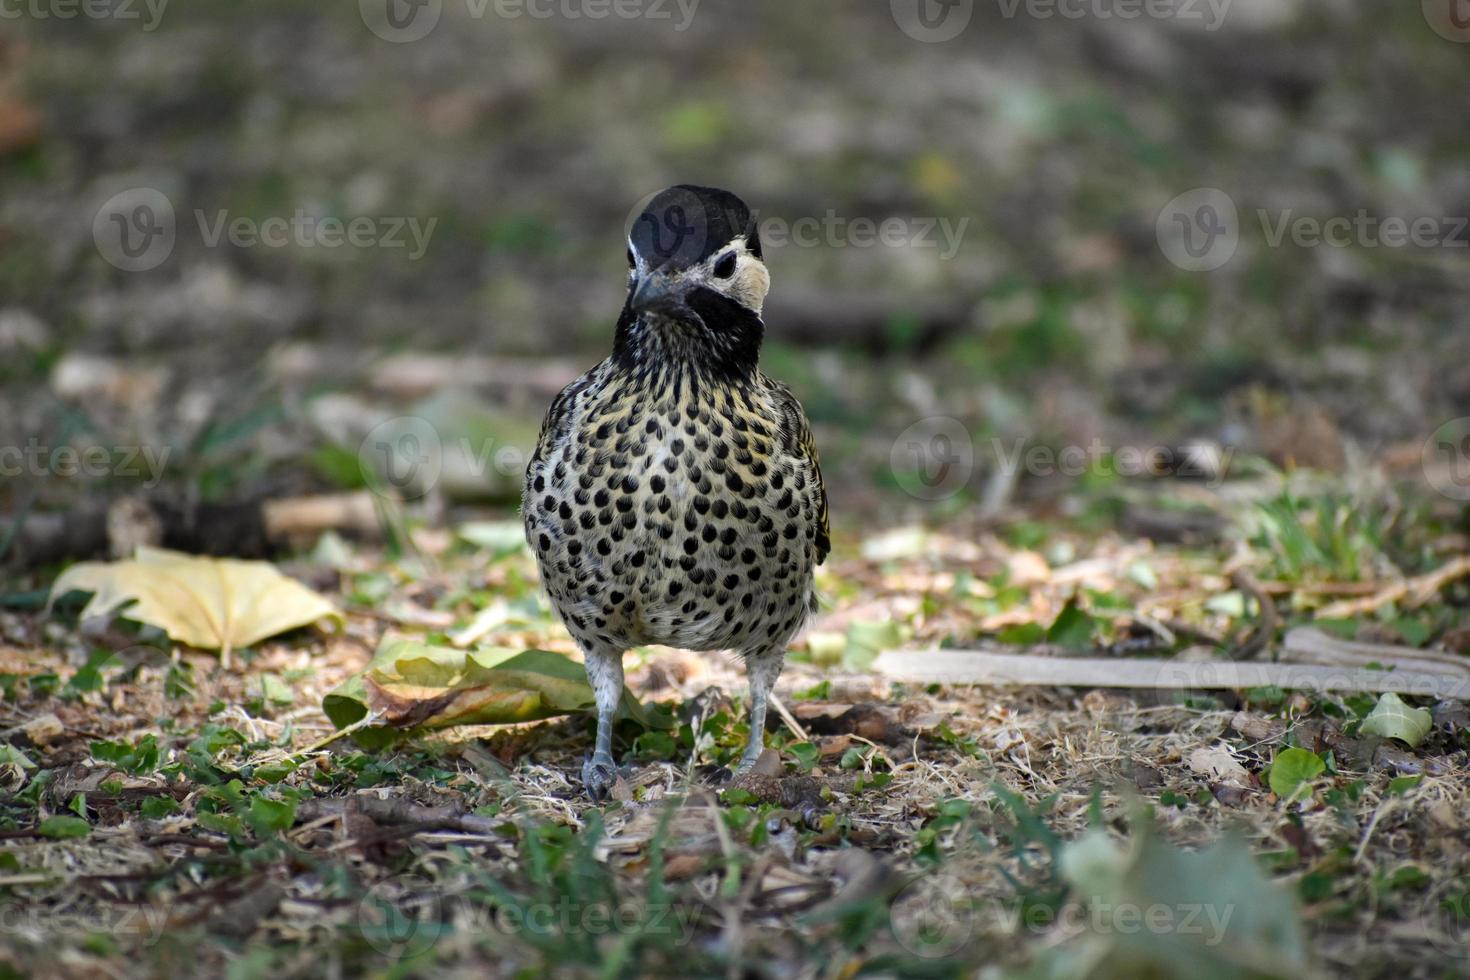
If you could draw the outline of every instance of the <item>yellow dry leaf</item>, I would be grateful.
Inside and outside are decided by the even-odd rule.
[[[196,556],[163,549],[140,547],[132,559],[114,562],[84,562],[71,566],[56,580],[51,591],[52,599],[73,590],[95,593],[82,612],[83,618],[115,614],[161,628],[176,642],[203,649],[219,649],[226,664],[232,649],[248,646],[266,638],[331,616],[340,622],[342,616],[327,599],[286,576],[268,562]]]

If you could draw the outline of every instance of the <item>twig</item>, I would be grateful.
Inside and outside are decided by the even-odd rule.
[[[791,732],[801,741],[809,741],[809,737],[800,723],[790,712],[773,692],[768,695],[768,702]]]
[[[1404,606],[1410,608],[1423,605],[1448,584],[1470,574],[1470,555],[1457,557],[1435,571],[1396,583],[1363,598],[1339,601],[1320,608],[1316,613],[1317,618],[1349,618],[1372,612],[1389,603],[1405,600]]]
[[[1274,637],[1280,622],[1279,616],[1271,598],[1266,595],[1253,577],[1241,568],[1231,572],[1230,581],[1235,587],[1255,601],[1260,611],[1260,619],[1253,632],[1230,652],[1230,659],[1237,661],[1254,660]]]

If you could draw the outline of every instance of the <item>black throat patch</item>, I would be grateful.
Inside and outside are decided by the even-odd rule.
[[[764,327],[760,315],[731,299],[707,287],[697,287],[689,292],[685,301],[698,320],[672,320],[656,316],[637,316],[627,303],[618,322],[612,357],[621,369],[636,373],[660,373],[666,368],[690,372],[716,382],[748,379],[757,368]]]

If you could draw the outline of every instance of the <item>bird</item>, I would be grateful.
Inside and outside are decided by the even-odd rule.
[[[732,776],[749,771],[764,750],[765,715],[789,645],[818,606],[813,574],[831,550],[828,502],[809,420],[790,387],[763,374],[758,365],[764,332],[762,309],[770,284],[755,216],[740,196],[718,188],[679,183],[655,194],[636,216],[627,235],[627,295],[615,328],[610,355],[565,387],[551,402],[526,470],[522,506],[526,536],[550,600],[583,656],[596,710],[596,744],[582,766],[583,789],[592,800],[605,799],[621,774],[612,752],[613,720],[624,689],[623,654],[633,647],[660,645],[696,651],[734,651],[746,664],[749,690],[749,739]]]

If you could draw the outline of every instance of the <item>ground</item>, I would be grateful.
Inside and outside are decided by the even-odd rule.
[[[1276,689],[1166,691],[899,684],[871,668],[876,648],[1001,646],[1059,658],[1084,650],[1118,658],[1227,657],[1259,628],[1261,598],[1278,611],[1269,646],[1328,602],[1368,596],[1464,547],[1463,533],[1434,525],[1435,501],[1402,501],[1382,487],[1339,514],[1330,493],[1282,505],[1305,481],[1278,475],[1232,484],[1234,503],[1213,497],[1225,526],[1213,541],[1187,546],[1119,536],[1099,523],[1107,492],[1069,497],[1074,517],[841,534],[819,581],[827,601],[778,688],[800,736],[777,721],[766,776],[727,786],[716,775],[743,743],[741,669],[718,656],[643,649],[630,655],[630,688],[646,705],[666,704],[673,721],[619,730],[631,771],[615,802],[593,806],[579,792],[576,773],[591,744],[588,714],[523,725],[449,728],[369,751],[335,739],[321,697],[365,664],[385,634],[446,640],[481,619],[479,643],[575,652],[538,591],[532,558],[481,521],[457,533],[418,526],[401,552],[335,543],[284,564],[347,611],[340,631],[303,629],[234,653],[232,668],[125,623],[77,623],[75,602],[48,617],[12,594],[5,617],[3,725],[36,768],[8,765],[3,832],[9,968],[30,976],[205,970],[237,976],[375,971],[404,976],[469,972],[629,975],[662,969],[775,976],[1049,971],[1078,942],[1127,930],[1076,916],[1084,892],[1060,855],[1094,828],[1114,838],[1199,848],[1233,828],[1266,875],[1243,894],[1263,905],[1288,896],[1314,972],[1445,976],[1465,968],[1454,911],[1470,877],[1464,834],[1467,719],[1462,702],[1433,703],[1434,730],[1414,749],[1357,731],[1375,696]],[[1315,623],[1338,636],[1464,649],[1463,584],[1452,583],[1411,610],[1406,600]],[[1223,974],[1294,972],[1290,942],[1228,932]],[[1325,763],[1289,801],[1273,792],[1272,762],[1293,745]],[[1233,909],[1232,884],[1198,880],[1193,903]],[[1300,547],[1337,548],[1335,575],[1298,565]],[[1403,508],[1424,519],[1401,537],[1388,533]]]
[[[20,976],[217,975],[703,975],[1456,976],[1469,971],[1465,656],[1470,647],[1466,176],[1463,39],[1444,0],[1419,4],[1150,3],[1162,16],[1106,16],[1130,4],[978,3],[960,36],[936,43],[875,2],[830,15],[781,0],[659,4],[669,19],[528,14],[517,4],[443,3],[439,25],[418,41],[385,40],[357,5],[288,0],[92,5],[84,18],[39,17],[64,1],[3,7],[0,78],[0,964]],[[628,655],[633,709],[617,739],[631,769],[614,802],[594,807],[576,785],[592,722],[562,677],[562,714],[509,696],[498,709],[552,717],[406,732],[397,743],[337,730],[322,704],[392,640],[576,656],[542,596],[514,514],[526,455],[554,392],[606,354],[625,284],[623,224],[651,191],[681,181],[732,187],[761,213],[772,280],[762,364],[807,406],[830,492],[835,550],[819,577],[823,607],[791,653],[762,771],[734,785],[718,777],[745,737],[742,670],[719,656],[640,649]],[[338,606],[343,618],[240,644],[225,658],[130,620],[84,621],[82,595],[47,597],[72,561],[131,551],[158,534],[188,551],[267,559]],[[1231,663],[1263,668],[1309,656],[1324,670],[1433,671],[1448,677],[1392,705],[1375,688],[1214,682]],[[927,680],[881,651],[1022,652],[1064,678],[1011,686]],[[1228,204],[1238,218],[1203,269],[1168,232]],[[1167,689],[1067,682],[1080,657],[1156,668]],[[136,256],[108,236],[162,205],[176,221]],[[314,231],[324,220],[369,222],[367,245],[330,244]],[[1385,221],[1430,218],[1432,242],[1385,245]],[[450,672],[401,695],[407,720],[463,675]],[[1346,219],[1347,243],[1312,236]],[[337,493],[327,518],[303,499]],[[265,513],[290,504],[292,532]]]

